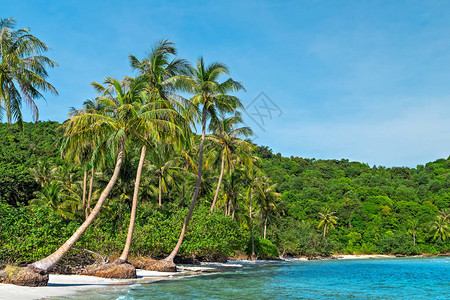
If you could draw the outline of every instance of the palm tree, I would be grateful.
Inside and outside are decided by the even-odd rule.
[[[253,193],[255,189],[261,191],[262,189],[260,180],[261,174],[260,169],[253,165],[249,166],[245,169],[245,175],[248,186],[246,192],[246,197],[249,204],[249,226],[251,238],[251,258],[252,260],[256,259],[255,246],[254,241],[253,226],[252,222],[253,214],[252,207],[253,209]]]
[[[83,190],[83,203],[82,208],[85,219],[89,216],[92,198],[93,187],[94,183],[95,168],[102,164],[104,165],[106,160],[105,149],[107,147],[102,147],[101,140],[98,136],[87,137],[87,135],[84,140],[84,144],[77,143],[73,143],[74,139],[67,138],[63,140],[61,147],[61,153],[68,159],[72,160],[76,163],[77,161],[84,165]],[[70,115],[77,115],[89,113],[101,114],[104,107],[97,98],[93,100],[86,100],[83,104],[83,109],[78,109],[72,108]],[[89,168],[90,170],[89,189],[87,197],[87,203],[86,203],[87,175]]]
[[[450,222],[450,209],[448,208],[444,209],[443,209],[439,211],[438,217],[442,219],[444,220],[442,221]]]
[[[190,207],[186,217],[177,243],[174,249],[165,260],[172,263],[181,245],[198,197],[202,180],[203,158],[203,149],[206,132],[207,119],[217,119],[218,112],[230,113],[243,106],[240,101],[236,96],[227,95],[229,92],[238,91],[244,89],[240,83],[231,78],[221,83],[218,81],[222,75],[228,75],[229,71],[226,65],[216,62],[209,65],[205,66],[203,58],[200,58],[195,69],[191,69],[191,76],[177,76],[172,80],[174,87],[194,94],[191,100],[195,107],[201,107],[201,118],[202,130],[199,148],[199,155],[196,184]]]
[[[181,206],[183,207],[185,206],[186,188],[186,177],[191,174],[197,172],[197,168],[193,158],[197,153],[197,149],[196,136],[189,132],[185,132],[185,138],[183,143],[178,143],[177,151],[179,155],[180,164],[183,168],[182,191],[182,195]]]
[[[409,232],[412,234],[413,238],[413,245],[417,244],[416,243],[416,236],[417,230],[420,224],[419,223],[418,219],[411,219],[408,224],[410,228]]]
[[[328,208],[321,212],[319,214],[320,221],[317,228],[324,227],[323,235],[325,238],[326,233],[328,233],[329,228],[334,228],[334,225],[338,223],[337,222],[336,220],[338,219],[335,215],[334,216],[335,212],[331,212],[329,208]]]
[[[235,168],[235,171],[230,173],[225,177],[223,181],[224,191],[226,195],[225,202],[225,207],[226,215],[230,215],[233,221],[236,215],[237,210],[239,214],[239,209],[237,201],[238,201],[239,192],[243,186],[247,183],[244,176],[243,177],[244,172],[242,167],[238,168],[240,169]]]
[[[268,178],[263,177],[265,178],[261,178],[261,183],[258,196],[260,207],[260,221],[261,235],[264,239],[266,238],[268,221],[270,214],[272,210],[276,209],[275,203],[281,199],[281,193],[276,192],[276,188],[277,184],[270,184]]]
[[[68,189],[64,189],[64,186],[60,182],[56,181],[52,181],[43,185],[41,191],[36,191],[36,198],[30,201],[30,205],[43,206],[47,206],[59,216],[68,219],[74,219],[76,211],[79,205],[79,202],[76,195],[72,190]]]
[[[207,165],[210,160],[216,163],[221,160],[221,166],[220,173],[214,198],[211,207],[210,213],[212,213],[219,193],[220,187],[225,169],[231,170],[234,169],[233,162],[234,157],[238,156],[242,158],[247,158],[247,163],[250,163],[250,154],[254,149],[253,145],[245,141],[238,138],[239,135],[248,136],[252,134],[250,127],[244,127],[236,128],[236,125],[242,122],[242,118],[237,111],[234,116],[226,118],[222,115],[220,119],[210,123],[210,130],[215,133],[206,137],[212,143],[212,149],[208,155],[210,159],[207,160]]]
[[[53,166],[49,160],[44,160],[46,161],[39,160],[37,163],[35,168],[30,168],[30,171],[34,178],[37,183],[42,187],[46,184],[48,184],[54,176],[53,176],[57,169],[57,168]]]
[[[174,184],[176,178],[181,177],[180,174],[182,170],[178,165],[179,161],[178,157],[174,157],[175,150],[174,147],[170,144],[162,142],[157,142],[156,144],[150,152],[149,157],[150,162],[151,160],[150,171],[152,172],[157,176],[158,180],[158,204],[161,209],[162,205],[162,193],[168,193],[168,186]]]
[[[86,201],[87,181],[89,165],[90,158],[92,150],[92,143],[86,139],[84,143],[78,143],[75,145],[72,143],[70,143],[70,138],[64,138],[61,147],[61,153],[64,158],[69,162],[73,162],[72,166],[81,165],[83,170],[82,193],[82,214],[85,220],[88,215],[86,209]]]
[[[23,129],[23,122],[21,108],[23,99],[27,106],[31,109],[33,120],[37,121],[39,113],[35,100],[43,97],[41,91],[57,94],[56,90],[51,84],[46,81],[48,74],[46,68],[52,68],[57,66],[57,64],[42,54],[49,49],[47,45],[36,37],[31,34],[28,28],[13,30],[15,23],[15,18],[0,19],[0,121],[3,112],[5,110],[8,122],[17,121],[19,128]]]
[[[130,59],[131,66],[139,71],[139,78],[146,83],[146,89],[141,98],[143,102],[141,121],[143,130],[135,134],[137,138],[142,144],[141,154],[136,177],[132,203],[132,208],[126,243],[124,248],[122,254],[116,262],[121,263],[127,261],[134,228],[141,175],[148,143],[155,147],[155,141],[166,140],[180,140],[179,130],[179,126],[186,128],[185,119],[177,113],[180,111],[184,112],[182,105],[175,99],[176,95],[170,92],[173,90],[172,84],[167,83],[172,77],[185,70],[188,66],[185,60],[173,60],[169,62],[170,55],[175,55],[176,53],[173,43],[166,40],[158,43],[154,49],[150,52],[149,57],[141,62],[131,54]],[[161,205],[161,185],[160,187],[160,207]],[[185,113],[185,117],[190,118]]]
[[[435,232],[433,238],[434,240],[438,238],[438,237],[443,241],[447,240],[446,239],[450,234],[450,229],[449,222],[448,218],[445,218],[445,215],[439,214],[436,218],[433,224],[432,225],[432,230]]]
[[[113,149],[117,149],[117,158],[113,174],[110,180],[100,196],[94,208],[89,216],[70,238],[57,250],[47,257],[28,266],[31,269],[41,273],[45,273],[54,266],[75,243],[92,223],[100,211],[104,203],[116,182],[121,168],[127,138],[141,132],[142,128],[142,124],[141,120],[143,113],[141,102],[141,96],[145,89],[145,84],[141,81],[128,78],[122,82],[108,77],[104,82],[105,86],[97,83],[93,83],[94,88],[103,95],[99,99],[105,107],[103,114],[93,113],[88,113],[72,116],[65,124],[65,136],[82,142],[85,137],[89,137],[93,135],[100,136],[108,136],[109,144]]]

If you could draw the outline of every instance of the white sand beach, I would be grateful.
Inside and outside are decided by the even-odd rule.
[[[163,280],[174,279],[178,277],[194,276],[202,272],[212,272],[229,268],[239,268],[243,266],[237,262],[227,263],[214,263],[202,262],[201,265],[177,265],[179,272],[160,272],[137,269],[137,279],[107,279],[93,276],[75,275],[62,275],[50,274],[49,279],[48,286],[44,287],[27,287],[8,284],[0,284],[0,300],[18,300],[41,299],[56,296],[67,296],[95,289],[104,289],[110,287],[117,287],[140,283],[148,283]]]
[[[104,288],[108,286],[126,285],[145,282],[150,282],[169,279],[178,276],[190,275],[191,273],[187,271],[173,272],[174,273],[164,272],[158,272],[142,270],[137,270],[138,279],[107,279],[93,276],[73,275],[62,275],[50,274],[49,279],[48,286],[44,287],[27,287],[8,284],[0,284],[0,300],[11,300],[40,299],[53,296],[63,296],[72,295],[82,291],[99,288]]]

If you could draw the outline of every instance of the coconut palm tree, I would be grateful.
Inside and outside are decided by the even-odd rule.
[[[271,212],[276,209],[275,203],[281,199],[281,193],[276,192],[276,188],[277,184],[271,184],[268,178],[262,176],[259,192],[258,198],[260,206],[260,221],[261,237],[266,238],[268,221]]]
[[[408,224],[410,229],[408,231],[412,234],[413,238],[413,245],[417,244],[416,243],[416,236],[417,230],[420,224],[418,219],[414,218],[414,219],[409,220]]]
[[[150,167],[150,171],[156,175],[158,179],[158,204],[161,209],[162,205],[162,193],[168,193],[168,186],[174,184],[177,178],[181,177],[182,168],[179,165],[179,158],[174,156],[175,152],[174,147],[170,144],[162,142],[157,142],[154,148],[150,151],[149,158],[151,163]]]
[[[95,168],[105,164],[106,158],[104,140],[101,146],[101,137],[95,136],[88,137],[86,136],[84,140],[84,144],[80,144],[79,142],[73,143],[74,139],[67,138],[63,139],[61,146],[61,154],[66,157],[66,159],[83,164],[84,169],[83,186],[83,203],[82,208],[84,217],[87,218],[90,213],[91,202],[94,182]],[[79,115],[88,113],[101,114],[104,107],[97,98],[93,100],[86,100],[83,104],[83,108],[78,110],[73,108],[69,115]],[[87,204],[86,201],[86,195],[88,171],[90,169],[89,189],[87,197]]]
[[[247,184],[246,178],[244,176],[244,168],[240,165],[239,168],[236,167],[234,172],[230,172],[223,180],[224,192],[226,196],[225,200],[225,209],[226,215],[230,215],[233,221],[236,216],[236,212],[238,212],[238,217],[240,210],[240,206],[238,206],[238,197],[240,193],[241,188]]]
[[[237,97],[227,94],[244,89],[240,83],[230,78],[223,82],[219,82],[221,76],[230,74],[227,66],[221,63],[216,62],[206,66],[202,57],[197,62],[196,68],[190,70],[190,76],[175,76],[171,82],[175,88],[195,94],[190,100],[194,106],[201,109],[201,115],[200,119],[202,126],[201,137],[199,147],[199,156],[197,172],[197,178],[194,192],[189,210],[187,214],[177,243],[173,250],[165,260],[172,263],[182,243],[198,197],[202,180],[203,158],[203,150],[207,123],[208,119],[217,119],[218,112],[230,113],[243,106]]]
[[[55,265],[76,242],[92,223],[100,211],[109,194],[117,181],[122,163],[126,142],[128,137],[141,134],[142,130],[142,119],[144,112],[148,114],[146,110],[142,108],[141,96],[145,91],[146,86],[143,81],[130,78],[120,81],[107,77],[103,85],[96,83],[92,84],[97,91],[103,95],[99,99],[105,107],[102,114],[94,113],[88,113],[71,116],[69,120],[65,123],[65,137],[69,137],[82,142],[85,137],[90,137],[93,135],[108,137],[109,145],[114,149],[116,149],[117,157],[113,175],[103,191],[90,215],[76,231],[62,246],[49,256],[28,266],[28,268],[38,273],[45,273]]]
[[[328,208],[321,212],[319,214],[320,221],[319,223],[317,227],[317,228],[324,227],[324,228],[323,234],[324,238],[327,232],[328,234],[329,228],[334,228],[334,225],[337,224],[337,219],[338,219],[334,214],[336,213],[330,211],[330,208]]]
[[[46,184],[47,184],[54,178],[54,174],[57,170],[57,168],[53,166],[51,162],[48,160],[38,160],[35,168],[30,168],[30,171],[34,178],[37,183],[42,187]]]
[[[47,206],[59,216],[68,219],[75,219],[75,213],[78,208],[80,203],[76,194],[70,189],[65,189],[61,183],[57,181],[52,181],[43,185],[41,191],[36,191],[36,198],[30,201],[30,205],[43,206]]]
[[[240,127],[236,128],[237,124],[242,123],[242,119],[239,112],[235,112],[235,115],[227,118],[222,115],[221,118],[210,123],[210,129],[214,134],[209,135],[205,138],[210,142],[212,148],[208,154],[207,164],[216,164],[220,161],[221,162],[220,173],[214,198],[211,207],[210,213],[212,213],[219,193],[220,187],[225,169],[230,170],[234,169],[233,160],[235,156],[239,156],[242,160],[246,158],[247,163],[251,163],[250,159],[250,155],[254,148],[252,144],[238,138],[240,136],[244,136],[246,137],[252,134],[252,130],[248,127]]]
[[[443,241],[447,240],[446,239],[450,234],[450,223],[448,217],[448,215],[440,213],[436,218],[431,227],[434,232],[435,232],[433,238],[434,240],[438,238],[438,237]]]
[[[57,95],[56,89],[45,79],[48,77],[47,68],[52,68],[58,65],[43,54],[49,49],[47,45],[36,37],[31,34],[28,28],[14,30],[15,22],[15,18],[0,19],[0,121],[4,111],[6,113],[8,124],[15,120],[21,129],[23,129],[23,121],[21,109],[23,100],[31,110],[33,120],[37,121],[39,113],[35,100],[43,97],[42,92],[50,92]]]
[[[142,104],[142,132],[136,132],[136,138],[142,145],[140,159],[138,167],[134,189],[130,219],[127,238],[122,254],[116,262],[121,263],[127,261],[133,233],[137,207],[137,200],[139,193],[140,181],[148,144],[155,148],[155,143],[159,141],[178,141],[182,140],[180,126],[186,130],[188,126],[190,116],[184,113],[184,108],[178,101],[179,97],[173,93],[173,85],[168,83],[173,77],[187,69],[188,65],[186,61],[174,59],[169,61],[171,55],[176,55],[176,50],[174,44],[166,40],[159,42],[149,54],[142,62],[132,55],[129,55],[131,66],[139,71],[139,79],[146,83],[146,88],[145,93],[141,96]],[[161,207],[161,185],[160,183],[159,198],[159,202]],[[177,114],[181,111],[183,116]]]
[[[249,227],[251,238],[251,260],[257,259],[256,258],[253,229],[252,219],[253,217],[253,198],[254,190],[262,191],[262,183],[259,178],[263,177],[259,168],[253,165],[245,167],[245,176],[247,183],[246,198],[249,203]]]
[[[196,141],[197,139],[195,135],[189,132],[186,132],[184,142],[176,144],[178,149],[177,150],[179,157],[180,164],[183,168],[182,189],[182,195],[181,206],[183,207],[185,206],[186,188],[186,177],[192,174],[197,172],[197,167],[194,161],[194,157],[197,153],[197,145]]]

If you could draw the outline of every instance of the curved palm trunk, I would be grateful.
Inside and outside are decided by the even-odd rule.
[[[218,197],[218,192],[219,194],[220,187],[224,172],[225,160],[225,159],[222,155],[221,170],[219,178],[218,183],[215,194],[212,205],[211,206],[210,214],[212,214],[215,205]]]
[[[92,195],[93,188],[94,172],[94,167],[91,167],[90,182],[88,196],[87,206],[86,211],[86,215],[89,216],[91,211],[90,211]]]
[[[114,172],[111,178],[106,187],[102,193],[97,203],[92,212],[89,216],[70,238],[57,250],[53,253],[45,258],[34,263],[28,266],[36,269],[41,270],[46,272],[52,268],[78,240],[81,236],[91,224],[100,211],[104,203],[117,180],[123,159],[124,150],[125,144],[125,139],[123,139],[120,146]]]
[[[201,177],[202,173],[203,159],[203,147],[206,129],[206,105],[204,105],[202,115],[202,133],[199,148],[199,156],[198,171],[195,190],[190,207],[188,212],[178,241],[175,247],[168,257],[164,260],[172,262],[180,248],[183,241],[184,237],[186,231],[193,213],[195,206],[199,193],[202,180]]]
[[[159,208],[163,207],[162,206],[162,183],[161,174],[159,174],[159,199],[158,204],[159,202]]]
[[[251,241],[252,251],[251,258],[252,260],[255,259],[256,255],[255,252],[255,248],[253,232],[252,221],[252,189],[250,189],[250,196],[249,213],[249,224],[251,236]]]
[[[128,258],[129,248],[130,250],[134,226],[136,217],[137,203],[139,192],[140,181],[145,157],[146,153],[146,146],[144,145],[141,150],[141,154],[139,163],[137,171],[133,197],[132,206],[128,231],[126,243],[124,248],[122,254],[119,259],[119,262],[126,262]]]
[[[86,208],[86,195],[87,177],[87,170],[84,170],[83,187],[82,204],[82,208],[83,216],[86,220],[87,219]]]

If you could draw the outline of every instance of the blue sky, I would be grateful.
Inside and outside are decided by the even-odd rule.
[[[128,63],[129,52],[141,58],[158,39],[167,38],[176,43],[181,57],[194,62],[202,54],[207,62],[218,60],[226,63],[232,71],[232,77],[245,85],[247,92],[239,94],[243,103],[251,108],[260,107],[260,113],[272,112],[272,118],[264,117],[264,126],[257,126],[261,119],[246,117],[246,123],[256,131],[255,141],[287,156],[291,155],[317,159],[342,158],[364,162],[370,165],[403,166],[413,167],[443,157],[449,157],[450,151],[450,2],[438,1],[209,1],[108,1],[10,1],[2,4],[2,17],[16,17],[19,27],[30,27],[32,32],[53,49],[47,54],[61,66],[51,71],[49,81],[59,90],[59,96],[47,96],[47,102],[39,101],[40,119],[64,121],[71,106],[79,108],[84,100],[95,97],[90,81],[102,82],[105,76],[120,77],[133,74]],[[262,91],[280,110],[267,111],[258,96]]]

